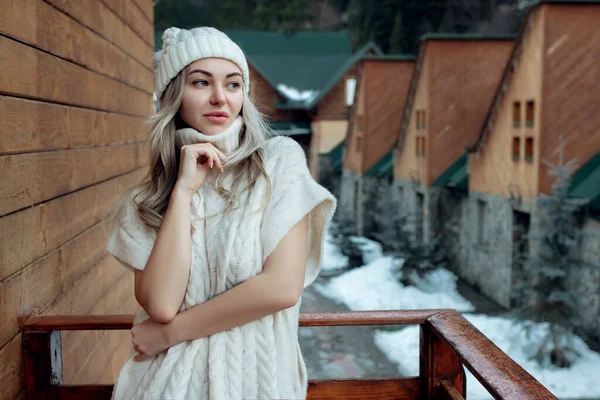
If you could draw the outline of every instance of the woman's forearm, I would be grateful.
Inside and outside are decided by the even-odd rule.
[[[141,280],[136,295],[138,301],[152,319],[158,322],[167,323],[174,318],[182,303],[184,298],[188,280],[190,267],[191,230],[191,193],[174,189],[171,195],[168,207],[158,233],[156,241],[142,274]]]
[[[279,286],[285,289],[286,283],[274,282],[277,277],[266,274],[260,274],[252,278],[204,303],[176,315],[172,322],[166,326],[171,345],[186,341],[208,336],[240,326],[293,306],[297,303],[299,296],[290,295],[283,290],[273,289]]]

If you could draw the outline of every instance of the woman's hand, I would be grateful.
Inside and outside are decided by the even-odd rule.
[[[222,162],[227,158],[222,152],[213,145],[208,143],[195,144],[182,146],[180,153],[180,160],[178,176],[176,187],[180,189],[194,193],[198,190],[206,178],[210,168],[216,167],[223,172]]]
[[[150,319],[146,320],[133,326],[131,331],[133,346],[134,350],[138,353],[133,359],[135,361],[141,362],[166,350],[175,344],[171,342],[168,332],[168,324],[164,324],[156,322]]]

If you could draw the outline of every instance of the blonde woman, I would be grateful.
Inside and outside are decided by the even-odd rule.
[[[249,72],[247,62],[241,49],[224,34],[213,28],[188,29],[168,28],[163,35],[163,50],[157,54],[155,86],[161,108],[150,119],[150,169],[143,183],[131,189],[118,204],[112,216],[114,224],[106,249],[135,273],[135,296],[142,308],[131,331],[134,353],[119,373],[113,394],[113,399],[298,399],[306,397],[307,384],[306,369],[298,343],[297,332],[301,293],[318,275],[326,226],[330,222],[336,206],[336,199],[310,177],[302,147],[287,137],[270,137],[268,126],[249,98]]]

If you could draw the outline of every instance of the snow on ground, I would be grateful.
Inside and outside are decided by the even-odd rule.
[[[591,351],[581,339],[576,338],[576,345],[579,351],[583,356],[568,369],[560,369],[552,367],[542,368],[533,360],[528,360],[523,348],[528,341],[523,328],[511,319],[481,315],[464,314],[465,318],[469,321],[495,344],[556,396],[560,398],[600,398],[600,386],[596,383],[600,373],[600,354]],[[411,326],[396,332],[378,331],[375,335],[375,343],[389,359],[397,365],[399,373],[406,376],[419,376],[419,330],[417,326]],[[470,372],[465,368],[467,379],[467,399],[491,399],[492,397]],[[537,326],[538,334],[547,328],[541,324]]]
[[[422,309],[441,308],[449,308],[464,312],[474,311],[473,305],[459,295],[456,289],[456,276],[450,272],[441,268],[428,274],[419,284],[420,289],[412,286],[405,286],[398,282],[397,275],[403,260],[381,255],[381,245],[365,238],[354,237],[353,240],[361,246],[366,265],[351,270],[329,280],[324,284],[315,284],[315,289],[325,296],[346,304],[352,310]],[[575,338],[575,346],[583,356],[568,369],[560,369],[549,366],[544,368],[540,367],[537,362],[528,360],[523,348],[533,348],[526,345],[544,333],[547,325],[538,323],[528,339],[524,329],[513,320],[507,318],[468,314],[463,314],[470,322],[494,343],[559,398],[600,398],[600,386],[596,382],[600,374],[600,354],[590,350],[580,338]],[[419,334],[417,326],[411,326],[397,331],[377,331],[374,338],[375,343],[390,360],[396,364],[400,374],[404,376],[418,376],[419,350]],[[488,399],[492,398],[467,369],[467,399]],[[327,259],[328,254],[342,254],[337,250],[330,248],[326,252],[324,263],[333,262]],[[334,242],[328,245],[335,247]]]
[[[340,248],[335,242],[335,238],[331,235],[329,231],[326,231],[325,244],[324,244],[322,269],[326,271],[334,271],[343,269],[348,267],[348,257],[342,254]]]
[[[460,311],[474,311],[473,305],[462,297],[456,292],[455,285],[449,282],[444,282],[442,288],[454,288],[453,290],[431,293],[424,292],[412,286],[404,286],[398,280],[394,272],[402,264],[402,260],[396,258],[383,256],[362,267],[353,269],[341,275],[331,279],[325,284],[315,284],[315,289],[324,296],[345,304],[352,310],[379,310],[402,309],[422,309],[451,308]],[[436,273],[435,278],[439,281],[443,274]],[[446,274],[446,278],[453,279],[452,275]]]

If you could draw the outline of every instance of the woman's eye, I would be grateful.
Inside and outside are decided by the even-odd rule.
[[[227,86],[232,89],[236,89],[240,87],[240,84],[237,82],[232,82]]]
[[[198,85],[203,86],[207,86],[208,84],[209,83],[205,80],[195,80],[194,82],[193,80],[193,85],[196,86]]]

